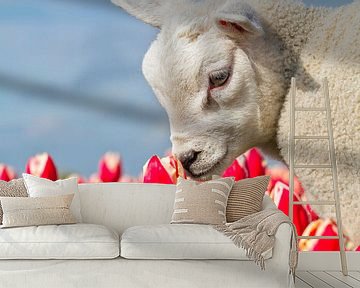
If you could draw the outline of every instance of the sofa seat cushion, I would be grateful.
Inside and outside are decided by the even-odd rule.
[[[121,244],[121,256],[130,259],[222,259],[245,260],[249,260],[244,249],[236,247],[230,239],[214,229],[210,225],[190,224],[163,224],[165,225],[145,226],[136,226],[128,228],[122,235]],[[267,259],[272,258],[272,250],[264,252],[263,256]]]
[[[101,225],[87,224],[82,224],[58,225],[34,226],[24,227],[6,228],[0,229],[0,259],[102,259],[115,258],[119,256],[119,238],[117,234],[106,227]]]

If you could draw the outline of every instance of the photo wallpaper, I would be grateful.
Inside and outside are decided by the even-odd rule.
[[[0,149],[0,180],[9,181],[18,177],[24,172],[53,180],[77,176],[80,183],[113,182],[134,182],[176,184],[178,176],[188,177],[182,164],[172,153],[169,119],[142,73],[143,58],[153,40],[157,37],[158,29],[139,21],[108,1],[98,0],[87,1],[83,0],[64,1],[56,0],[3,0],[0,4]],[[267,193],[285,214],[289,214],[289,171],[285,164],[270,158],[256,146],[235,159],[221,175],[232,176],[237,180],[264,175],[272,176]],[[338,233],[333,211],[328,214],[307,204],[294,207],[294,223],[299,235],[334,236]],[[338,240],[302,240],[298,243],[301,251],[339,251]],[[359,250],[360,234],[344,222],[346,249],[350,251]],[[313,194],[307,191],[299,178],[295,178],[294,201],[312,200]],[[352,1],[303,1],[308,5],[336,7]],[[358,203],[342,214],[349,215],[359,208]],[[316,173],[312,179],[316,180]]]

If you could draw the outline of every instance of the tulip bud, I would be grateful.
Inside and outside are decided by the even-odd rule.
[[[274,201],[277,206],[284,214],[289,215],[289,198],[290,194],[288,185],[280,181],[276,181],[274,188],[270,192],[270,196]],[[303,205],[293,205],[293,222],[297,230],[298,235],[302,234],[304,230],[310,222],[310,216],[308,212]],[[295,201],[300,201],[299,197],[295,193],[293,199]]]
[[[223,172],[222,177],[235,177],[235,181],[238,181],[243,179],[248,178],[248,169],[246,165],[246,159],[244,155],[241,155],[233,161],[232,165],[230,166]]]
[[[270,193],[271,195],[271,192],[274,188],[277,182],[279,182],[279,181],[283,183],[289,187],[289,169],[283,165],[279,165],[278,167],[266,168],[265,174],[270,176],[270,181],[267,189]],[[298,178],[295,175],[294,180],[294,197],[303,201],[307,200],[305,196],[304,190]],[[315,212],[310,205],[306,204],[308,205],[303,205],[303,206],[307,212],[310,217],[310,221],[313,221],[318,219],[319,217]]]
[[[120,156],[118,153],[108,152],[100,159],[99,164],[98,176],[102,182],[118,182],[121,175],[121,163]]]
[[[245,153],[246,160],[249,176],[247,177],[251,178],[259,176],[265,175],[265,162],[261,153],[257,148],[253,148],[251,149]]]
[[[265,174],[271,176],[270,181],[268,188],[270,191],[277,181],[280,181],[288,185],[289,185],[289,169],[284,165],[278,165],[280,166],[265,169]],[[295,175],[294,180],[294,193],[296,193],[298,197],[302,197],[304,193],[304,190],[298,178]]]
[[[161,163],[168,173],[174,184],[178,183],[177,182],[177,179],[179,176],[183,178],[186,178],[185,171],[181,163],[175,156],[171,155],[170,155],[160,159]]]
[[[303,236],[338,236],[338,231],[335,222],[330,219],[318,219],[318,220],[311,222],[306,228],[303,233]],[[338,239],[300,239],[299,246],[300,250],[305,251],[339,251],[339,243]]]
[[[49,154],[47,153],[41,153],[43,154],[38,154],[30,158],[27,163],[26,168],[26,173],[31,174],[35,176],[45,178],[54,181],[56,181],[58,178],[57,170],[53,160]]]
[[[173,176],[175,172],[171,170],[172,175],[170,175],[164,166],[162,162],[158,156],[154,155],[147,161],[143,168],[143,182],[146,183],[155,183],[170,184],[174,184],[174,178]],[[172,167],[172,169],[176,170],[177,169]],[[170,167],[171,169],[171,165],[169,165]]]
[[[6,181],[10,181],[16,178],[17,177],[15,171],[12,167],[0,163],[0,180]]]

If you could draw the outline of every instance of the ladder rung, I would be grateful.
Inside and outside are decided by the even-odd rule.
[[[298,239],[322,239],[326,240],[335,239],[339,239],[339,236],[298,236]]]
[[[305,204],[314,205],[335,205],[335,201],[294,201],[293,204],[296,205],[307,205]]]
[[[328,141],[329,137],[327,136],[306,136],[300,135],[298,136],[294,136],[294,139],[315,139],[313,140],[318,139],[327,139]]]
[[[300,165],[294,165],[294,168],[332,168],[332,166],[328,164],[317,164],[319,165],[313,164],[302,164]]]
[[[313,112],[318,111],[326,111],[326,108],[324,107],[319,107],[315,108],[314,106],[314,108],[306,107],[295,107],[295,111],[309,111]]]

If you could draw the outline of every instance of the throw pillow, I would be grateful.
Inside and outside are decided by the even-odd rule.
[[[177,183],[173,217],[171,223],[186,223],[209,224],[213,224],[213,225],[226,223],[226,207],[229,194],[234,183],[233,178],[224,178],[202,182],[198,182],[191,180],[186,180],[180,177],[179,178]]]
[[[79,193],[78,188],[78,181],[76,177],[71,178],[62,180],[52,181],[48,179],[42,178],[37,177],[29,174],[24,173],[23,176],[29,197],[44,197],[65,195],[70,194],[74,194],[74,199],[72,202],[70,209],[73,214],[78,222],[81,222],[80,203]]]
[[[226,213],[227,222],[234,222],[244,217],[252,214],[261,211],[264,195],[268,186],[270,178],[269,176],[258,176],[260,177],[249,178],[245,179],[235,182],[229,195],[227,204]]]
[[[26,197],[28,196],[26,188],[24,184],[24,180],[21,178],[19,179],[15,179],[8,182],[4,181],[0,181],[0,197]],[[0,202],[0,224],[2,223],[3,213],[2,207]]]
[[[27,226],[40,225],[63,224],[77,223],[69,208],[73,199],[74,194],[65,195],[48,197],[0,197],[0,199],[3,209],[3,227],[10,227]]]

